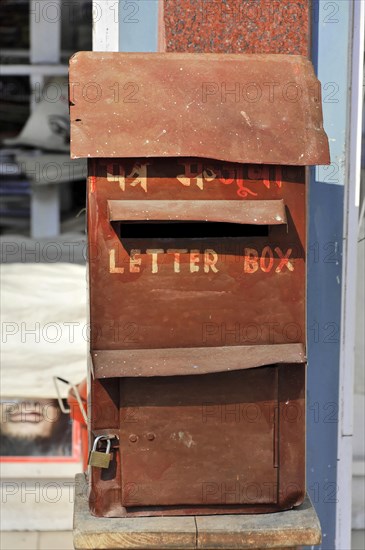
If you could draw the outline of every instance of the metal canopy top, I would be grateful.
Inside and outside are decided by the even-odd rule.
[[[87,157],[102,158],[139,157],[191,157],[210,158],[229,162],[290,165],[307,165],[326,164],[330,163],[328,140],[323,128],[320,85],[309,60],[302,56],[274,54],[204,54],[79,52],[70,58],[71,158]]]

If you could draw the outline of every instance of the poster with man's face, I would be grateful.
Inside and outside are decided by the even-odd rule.
[[[72,457],[72,444],[73,434],[72,425],[69,415],[62,413],[56,399],[32,398],[24,398],[18,397],[2,399],[0,405],[0,457],[54,457]]]
[[[43,263],[42,259],[45,251],[42,244],[20,239],[18,243],[6,240],[6,246],[17,250],[36,251],[35,263],[23,263],[26,258],[22,258],[22,262],[4,263],[1,268],[2,282],[0,289],[2,309],[1,361],[0,380],[0,460],[6,463],[6,476],[22,475],[22,463],[27,463],[27,475],[51,476],[68,475],[76,468],[80,469],[81,428],[78,422],[72,422],[69,414],[62,412],[69,409],[66,399],[69,391],[67,383],[55,388],[54,379],[60,376],[75,385],[85,378],[87,358],[87,336],[85,266],[65,262]],[[60,468],[45,463],[68,464]],[[65,407],[56,397],[64,399]]]

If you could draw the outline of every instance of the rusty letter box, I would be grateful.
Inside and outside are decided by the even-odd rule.
[[[302,502],[305,491],[305,295],[306,203],[305,166],[329,163],[328,141],[322,126],[320,87],[309,61],[301,56],[265,55],[166,54],[78,53],[70,59],[70,80],[72,157],[88,157],[88,215],[90,312],[91,331],[89,404],[91,413],[90,441],[101,435],[99,453],[112,449],[109,467],[90,466],[90,510],[100,516],[199,514],[265,512],[287,509]]]

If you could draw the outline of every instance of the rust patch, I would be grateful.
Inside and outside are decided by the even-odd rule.
[[[306,362],[304,344],[293,344],[265,345],[247,346],[215,347],[213,352],[208,348],[173,349],[123,350],[100,350],[91,354],[96,378],[129,377],[141,377],[201,375],[205,374],[256,368],[271,364],[290,363],[294,364]],[[212,358],[212,352],[214,356],[214,362]]]
[[[232,162],[289,165],[329,164],[329,151],[327,137],[323,129],[320,84],[316,78],[310,61],[301,56],[241,54],[215,54],[117,53],[79,52],[70,59],[71,154],[73,158],[86,157],[172,157],[183,156],[215,159]]]
[[[262,225],[268,224],[273,225],[287,224],[284,200],[259,200],[240,203],[236,201],[199,201],[142,201],[108,200],[109,221],[153,221],[164,220],[173,222],[180,221],[191,221],[200,220],[208,222],[223,222],[243,224]]]

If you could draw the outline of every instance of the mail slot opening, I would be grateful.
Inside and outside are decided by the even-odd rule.
[[[197,238],[202,239],[206,238],[259,237],[264,237],[269,235],[269,225],[259,225],[228,223],[222,222],[196,221],[154,221],[132,222],[119,222],[118,234],[120,238],[125,239],[188,239]]]

